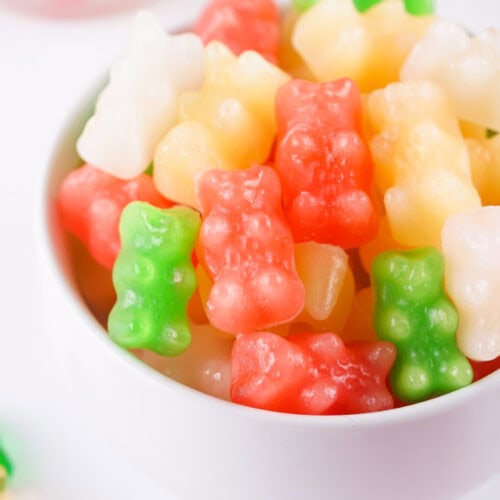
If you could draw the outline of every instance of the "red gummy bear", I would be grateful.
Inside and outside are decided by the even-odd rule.
[[[266,332],[257,332],[238,336],[232,350],[231,400],[240,404],[275,411],[302,414],[349,414],[371,412],[393,408],[393,399],[386,385],[386,378],[395,360],[396,352],[394,345],[388,342],[355,342],[346,347],[338,336],[332,333],[297,333],[285,338]]]
[[[202,14],[195,26],[194,32],[199,35],[205,44],[214,40],[222,42],[238,55],[247,50],[254,50],[273,63],[277,63],[279,47],[279,12],[273,0],[212,0]]]
[[[281,206],[281,190],[279,180],[274,170],[269,167],[257,165],[242,171],[208,170],[198,181],[198,196],[203,216],[198,248],[200,260],[214,282],[207,303],[207,314],[211,323],[221,330],[233,333],[249,332],[270,327],[291,320],[302,310],[305,300],[304,287],[296,272],[294,262],[294,246],[291,232],[284,217]]]
[[[481,379],[500,369],[500,356],[492,360],[480,362],[480,361],[469,360],[474,372],[474,377],[473,382]]]
[[[144,201],[161,208],[169,208],[174,204],[160,195],[156,189],[150,176],[143,174],[134,179],[128,180],[118,179],[89,164],[86,164],[80,168],[69,173],[62,183],[57,199],[60,216],[64,227],[84,243],[95,260],[107,269],[112,269],[115,260],[120,250],[119,221],[123,208],[132,201]]]
[[[361,99],[358,87],[351,79],[341,79],[333,82],[315,83],[295,79],[280,88],[277,94],[276,105],[278,136],[275,167],[281,179],[286,214],[297,242],[312,241],[337,245],[347,249],[356,247],[374,238],[378,225],[377,213],[370,195],[373,171],[370,153],[361,133]]]

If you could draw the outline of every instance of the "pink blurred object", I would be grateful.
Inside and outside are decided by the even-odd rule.
[[[92,16],[106,14],[133,8],[143,7],[154,2],[151,0],[0,0],[0,7],[6,7],[37,15],[57,17]]]

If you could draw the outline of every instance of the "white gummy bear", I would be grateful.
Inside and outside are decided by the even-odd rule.
[[[400,76],[402,81],[428,79],[442,86],[453,102],[457,116],[461,119],[495,130],[500,130],[500,30],[488,29],[473,38],[463,29],[451,22],[442,20],[432,25],[425,37],[416,44],[402,68]]]
[[[491,360],[500,355],[500,309],[499,305],[500,287],[500,206],[487,206],[451,215],[442,229],[442,249],[445,260],[445,281],[447,292],[457,308],[459,315],[459,326],[457,332],[457,342],[460,349],[466,356],[474,360],[483,361]]]
[[[94,115],[88,121],[77,143],[78,154],[87,162],[118,178],[129,179],[141,174],[151,163],[157,143],[176,122],[179,92],[196,89],[202,85],[204,76],[204,51],[202,41],[195,34],[168,35],[157,20],[151,13],[143,11],[137,14],[131,42],[127,50],[111,69],[109,82],[98,98]]]

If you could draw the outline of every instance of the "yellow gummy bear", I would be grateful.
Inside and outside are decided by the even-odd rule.
[[[436,85],[427,82],[395,83],[370,95],[368,102],[372,130],[375,134],[369,143],[375,167],[375,177],[378,188],[383,193],[386,212],[392,236],[399,244],[409,246],[440,245],[440,232],[445,221],[451,214],[464,210],[479,207],[482,202],[472,182],[469,158],[466,143],[461,135],[457,120],[452,113],[441,90]]]
[[[247,168],[254,163],[262,163],[268,158],[276,132],[274,102],[277,89],[289,79],[288,75],[255,52],[249,51],[237,57],[220,42],[212,42],[206,47],[205,72],[205,82],[201,90],[186,93],[181,96],[179,107],[179,124],[169,131],[157,147],[154,162],[154,181],[157,188],[164,196],[176,202],[199,208],[195,190],[196,178],[203,172],[212,168],[235,170]]]
[[[292,332],[295,325],[305,324],[317,331],[329,331],[337,333],[342,329],[349,314],[355,291],[355,283],[346,252],[339,247],[327,244],[321,244],[314,242],[295,244],[295,258],[297,271],[304,284],[306,292],[306,300],[304,309],[298,317],[292,322],[291,328]]]
[[[425,35],[434,18],[430,16],[412,16],[406,13],[403,2],[399,0],[388,0],[380,3],[361,15],[355,7],[352,0],[323,0],[306,12],[299,20],[292,38],[293,45],[306,62],[314,76],[321,81],[327,81],[345,77],[349,77],[355,80],[363,92],[379,88],[399,79],[399,71],[407,56],[417,41]]]
[[[463,122],[461,126],[468,148],[473,182],[480,195],[483,205],[500,205],[500,134],[488,133],[484,127]]]
[[[293,9],[289,9],[284,15],[281,21],[281,34],[279,50],[279,61],[280,67],[293,77],[313,81],[316,80],[302,58],[295,49],[292,44],[292,36],[297,22],[300,18],[300,14]]]

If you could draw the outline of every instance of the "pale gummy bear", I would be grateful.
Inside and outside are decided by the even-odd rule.
[[[500,355],[500,309],[499,305],[500,287],[500,206],[489,206],[456,214],[449,218],[443,228],[442,235],[442,249],[445,259],[445,284],[448,294],[458,310],[460,320],[457,332],[457,342],[460,349],[467,357],[479,361],[489,361]]]
[[[329,317],[338,300],[344,280],[349,266],[347,253],[340,247],[328,244],[321,244],[314,241],[296,244],[294,250],[297,271],[305,287],[306,293],[305,308],[314,320],[324,320]]]
[[[466,140],[470,158],[472,178],[481,198],[483,205],[500,205],[500,134],[490,137],[487,134],[485,128],[468,123],[462,122],[461,125],[462,132]]]
[[[352,0],[323,0],[314,6],[298,19],[291,42],[318,81],[328,81],[344,77],[355,79],[362,91],[367,91],[383,87],[392,81],[398,80],[400,68],[413,46],[425,33],[433,20],[433,16],[412,16],[406,13],[402,0],[386,0],[362,14],[355,8]]]
[[[374,162],[376,183],[384,196],[384,203],[392,236],[400,245],[415,246],[440,246],[441,229],[447,218],[454,213],[481,206],[481,201],[472,181],[467,147],[454,116],[442,91],[434,84],[427,82],[393,83],[382,90],[376,91],[369,96],[368,105],[373,135],[370,145]]]
[[[500,130],[500,30],[488,29],[473,38],[463,29],[451,22],[443,20],[433,25],[425,37],[416,44],[406,61],[401,71],[401,81],[428,79],[434,81],[443,87],[452,100],[457,114],[460,119],[468,121],[496,130]]]
[[[204,171],[214,168],[229,170],[239,170],[247,168],[256,163],[264,163],[268,158],[276,133],[274,110],[275,94],[279,87],[289,79],[288,75],[253,51],[247,51],[237,57],[220,42],[211,42],[206,48],[205,83],[199,91],[187,92],[181,96],[179,114],[180,123],[168,132],[157,147],[154,160],[154,181],[157,188],[163,195],[174,201],[199,208],[195,190],[196,180]]]
[[[205,393],[222,399],[229,400],[229,390],[231,374],[231,351],[234,338],[225,336],[211,325],[201,325],[191,324],[192,340],[190,345],[186,351],[178,356],[172,357],[165,357],[149,351],[141,351],[139,357],[156,370],[181,383]]]
[[[203,82],[204,48],[200,40],[195,34],[168,35],[153,14],[143,11],[137,14],[131,42],[127,50],[111,69],[109,82],[99,96],[94,114],[89,120],[77,143],[78,152],[85,161],[119,178],[128,179],[135,177],[144,171],[152,161],[155,147],[162,137],[175,123],[177,116],[178,97],[180,92],[198,88]]]

